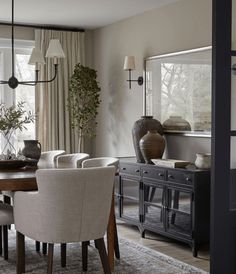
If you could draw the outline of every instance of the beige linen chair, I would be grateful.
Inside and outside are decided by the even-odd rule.
[[[83,153],[75,153],[73,154],[66,154],[58,156],[57,159],[56,167],[59,168],[81,168],[82,161],[89,158],[89,154]],[[61,265],[62,267],[66,267],[66,244],[61,244]],[[44,242],[43,247],[43,252],[45,255],[46,251],[46,245]]]
[[[111,157],[98,157],[100,158],[95,158],[84,160],[82,163],[82,168],[102,167],[103,166],[115,166],[116,168],[116,173],[118,172],[119,168],[119,159]],[[114,236],[114,247],[115,255],[117,259],[120,259],[119,243],[118,238],[116,222],[114,208],[114,199],[112,202],[111,214],[113,214],[113,218]],[[110,233],[107,233],[107,236],[109,242]],[[113,250],[110,252],[112,252],[111,256],[113,256]],[[101,178],[99,178],[99,181],[101,181]]]
[[[57,162],[56,167],[59,168],[80,168],[82,163],[84,160],[89,158],[89,154],[83,153],[75,153],[73,154],[69,154],[61,155],[57,157]]]
[[[48,151],[42,152],[39,160],[38,165],[37,163],[38,168],[54,168],[56,165],[58,155],[59,156],[65,154],[65,151],[63,150],[50,150],[52,151]]]
[[[38,241],[49,243],[48,260],[48,269],[47,273],[52,273],[53,253],[54,243],[86,242],[91,240],[95,240],[96,246],[98,248],[104,271],[104,273],[110,273],[110,270],[103,238],[107,227],[110,209],[115,171],[115,167],[100,167],[102,168],[80,169],[41,169],[36,172],[36,176],[38,187],[38,192],[16,192],[14,198],[14,217],[17,234],[17,273],[21,273],[25,271],[24,260],[24,235]],[[87,253],[82,249],[83,257],[87,257]],[[101,177],[101,181],[96,180]]]
[[[40,168],[54,168],[56,167],[57,159],[58,156],[65,154],[65,151],[63,150],[50,150],[52,151],[47,151],[41,152],[40,158],[37,164],[37,167]],[[43,243],[43,254],[45,255],[47,252],[47,247],[46,243]],[[40,250],[40,243],[38,242],[36,242],[36,251],[39,252]]]
[[[8,258],[8,225],[12,224],[14,223],[13,216],[13,207],[7,204],[0,203],[0,255],[2,255],[2,243],[3,241],[4,253],[4,259],[7,260]],[[3,231],[3,240],[2,237],[2,229]]]

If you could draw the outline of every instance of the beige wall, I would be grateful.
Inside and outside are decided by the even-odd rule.
[[[25,40],[34,40],[34,29],[32,28],[16,27],[15,30],[15,37],[16,39]],[[11,28],[10,26],[6,26],[0,25],[0,38],[11,38]]]
[[[132,90],[129,90],[126,80],[128,74],[122,70],[125,55],[135,55],[136,59],[136,70],[133,74],[133,79],[142,74],[143,66],[143,59],[148,56],[211,45],[211,0],[184,0],[174,4],[168,5],[99,29],[95,30],[92,34],[94,61],[94,66],[98,73],[101,89],[101,96],[102,102],[99,110],[97,134],[94,150],[96,156],[106,155],[117,156],[129,156],[134,155],[132,140],[131,129],[135,120],[139,119],[142,114],[142,88],[135,83],[133,85]],[[194,151],[210,151],[210,139],[182,137],[170,137],[168,140],[168,148],[169,156],[173,155],[176,157],[192,160],[195,158]],[[173,149],[178,145],[178,156]]]

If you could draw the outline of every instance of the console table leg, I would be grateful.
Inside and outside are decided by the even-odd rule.
[[[197,243],[193,243],[192,250],[193,257],[197,257],[198,253],[198,244]]]

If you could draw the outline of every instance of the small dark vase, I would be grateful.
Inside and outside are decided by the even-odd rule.
[[[37,163],[40,157],[41,153],[41,145],[39,141],[35,140],[24,140],[24,148],[22,150],[22,154],[26,157],[35,160],[34,165],[37,165]]]
[[[158,134],[156,130],[151,130],[140,139],[140,146],[141,152],[145,160],[145,163],[149,164],[152,163],[151,159],[155,159],[162,158],[162,156],[164,152],[165,146],[165,139],[159,134]]]
[[[154,117],[150,116],[142,116],[141,119],[137,120],[134,124],[133,128],[132,129],[132,134],[134,147],[137,160],[137,162],[142,163],[146,162],[145,161],[140,149],[139,141],[147,132],[151,130],[155,130],[161,135],[163,135],[163,129],[161,123],[157,120],[152,118]]]

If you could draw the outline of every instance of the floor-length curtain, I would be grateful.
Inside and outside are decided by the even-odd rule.
[[[67,108],[67,102],[69,86],[69,79],[73,72],[75,64],[78,63],[84,64],[84,33],[80,32],[57,31],[49,30],[35,30],[35,46],[41,50],[45,57],[50,39],[59,39],[65,54],[66,58],[59,60],[58,73],[56,80],[51,83],[45,84],[38,84],[36,87],[36,109],[37,113],[36,134],[38,139],[41,143],[43,151],[55,149],[64,149],[68,153],[78,152],[78,133],[72,129],[71,126],[69,115]],[[48,79],[52,78],[54,71],[53,60],[46,58],[46,64],[40,67],[40,80]]]

